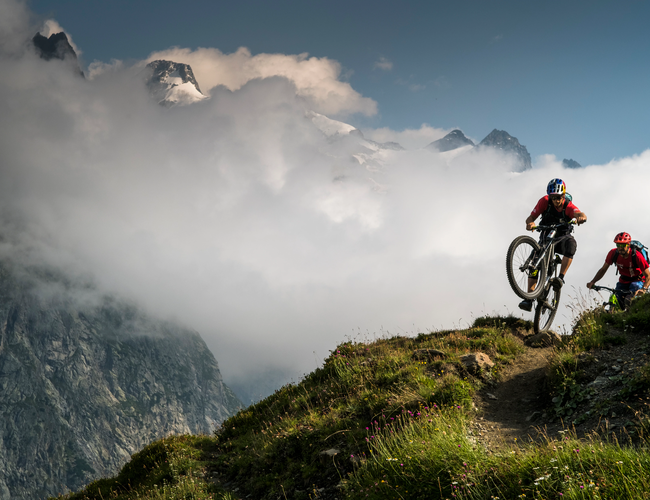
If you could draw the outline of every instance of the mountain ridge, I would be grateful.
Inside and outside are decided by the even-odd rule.
[[[55,270],[40,268],[23,268],[5,260],[0,263],[0,460],[0,499],[37,498],[79,488],[90,481],[117,472],[133,453],[150,442],[170,434],[208,434],[242,406],[232,391],[223,383],[217,362],[198,333],[168,321],[149,316],[134,305],[72,282]],[[86,295],[86,304],[77,303],[77,294]]]

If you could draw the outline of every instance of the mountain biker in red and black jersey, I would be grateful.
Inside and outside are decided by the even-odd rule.
[[[614,239],[616,247],[608,252],[604,264],[597,272],[592,281],[588,282],[586,286],[590,289],[604,276],[608,269],[612,264],[616,264],[617,270],[620,274],[619,281],[616,286],[616,290],[630,299],[634,296],[647,291],[650,284],[650,266],[641,252],[631,247],[631,236],[625,232],[620,232]]]
[[[587,216],[574,205],[572,201],[566,199],[566,184],[560,179],[551,179],[547,186],[547,195],[541,198],[526,221],[526,230],[532,231],[535,227],[534,221],[541,215],[540,225],[550,225],[562,222],[568,222],[575,218],[579,225],[587,221]],[[558,286],[564,285],[564,277],[570,266],[577,248],[577,243],[573,236],[569,234],[569,228],[559,228],[555,237],[568,235],[556,244],[555,251],[564,256],[560,266],[559,281]],[[518,307],[526,311],[531,311],[533,300],[523,300]],[[528,283],[529,292],[534,290],[537,282],[535,278],[529,278]]]

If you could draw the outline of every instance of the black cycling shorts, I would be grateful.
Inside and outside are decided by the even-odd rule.
[[[572,235],[568,235],[566,238],[559,242],[555,246],[555,252],[570,258],[573,258],[577,250],[577,243],[575,239]]]

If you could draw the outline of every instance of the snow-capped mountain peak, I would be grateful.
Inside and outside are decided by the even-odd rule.
[[[346,123],[331,119],[321,114],[311,111],[307,111],[306,115],[319,130],[327,137],[342,136],[346,136],[356,129],[355,127]]]
[[[190,104],[208,98],[202,92],[190,66],[186,64],[163,60],[155,60],[147,65],[147,70],[151,73],[147,80],[147,85],[153,97],[161,104],[167,106]]]

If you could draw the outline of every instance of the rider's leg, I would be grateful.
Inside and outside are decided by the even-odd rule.
[[[560,267],[560,275],[564,276],[568,270],[572,262],[573,258],[565,255],[562,260]]]
[[[574,256],[577,250],[577,243],[573,236],[569,236],[556,247],[556,252],[563,255],[562,261],[560,265],[560,270],[559,277],[563,280],[566,273],[571,265]]]
[[[635,292],[643,286],[643,282],[639,281],[638,282],[624,283],[619,281],[615,288],[618,300],[620,305],[622,309],[627,309],[630,304]]]

